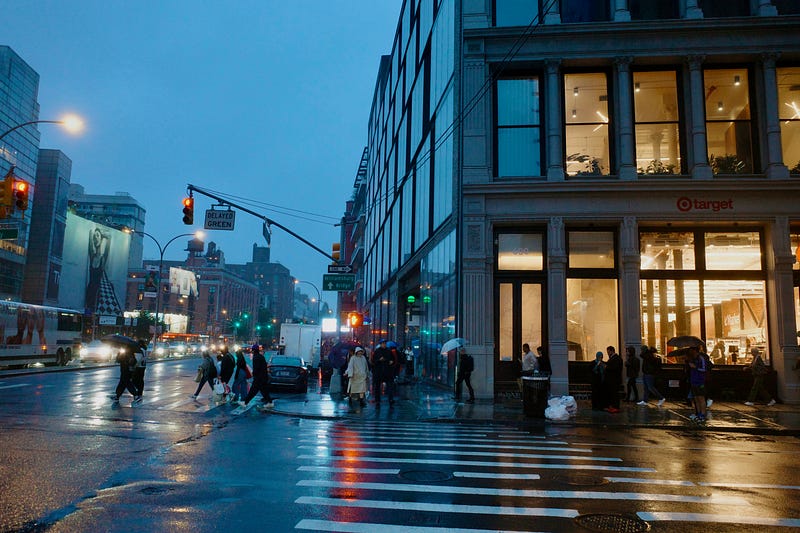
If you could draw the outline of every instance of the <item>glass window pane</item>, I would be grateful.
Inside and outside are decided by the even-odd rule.
[[[498,343],[499,357],[500,361],[511,361],[513,358],[513,286],[509,283],[501,283],[499,289],[499,302],[498,325],[499,329],[498,336]]]
[[[641,174],[656,175],[663,174],[667,175],[680,173],[680,156],[679,123],[654,123],[652,124],[639,124],[635,125],[637,170]]]
[[[592,232],[570,231],[568,236],[569,258],[569,268],[614,268],[614,236],[613,232],[602,232],[594,231]]]
[[[772,4],[776,6],[778,11],[778,15],[800,14],[800,2],[797,2],[797,0],[772,0]]]
[[[800,174],[800,120],[786,121],[781,122],[781,133],[783,157],[784,164],[789,168],[791,174]]]
[[[537,284],[522,284],[521,289],[522,306],[521,319],[521,338],[523,343],[528,343],[534,351],[537,346],[542,346],[542,300],[541,296],[542,290],[541,285]]]
[[[608,0],[561,0],[560,6],[561,20],[562,23],[572,23],[585,22],[604,21],[609,20],[609,5]]]
[[[776,69],[778,89],[779,115],[781,120],[800,119],[800,67],[792,67],[788,68],[780,68]]]
[[[495,26],[528,26],[538,15],[538,2],[529,0],[495,0]]]
[[[539,88],[538,79],[505,79],[497,81],[498,121],[498,126],[517,125],[528,125],[539,124]]]
[[[707,124],[708,155],[710,164],[714,174],[726,175],[748,173],[752,173],[751,129],[749,120],[742,122],[711,122]]]
[[[498,177],[523,176],[537,176],[541,175],[539,128],[504,128],[498,130]]]
[[[566,166],[567,174],[571,176],[596,175],[609,175],[609,151],[608,126],[604,124],[594,125],[574,125],[566,127]]]
[[[706,99],[706,116],[708,120],[746,120],[750,118],[748,78],[747,69],[716,69],[704,71],[704,80]]]
[[[641,280],[642,343],[651,346],[657,347],[660,354],[665,355],[671,348],[666,343],[670,338],[680,335],[690,335],[701,336],[699,311],[700,307],[700,286],[698,280]],[[667,357],[667,362],[677,362],[674,360]]]
[[[617,281],[613,279],[567,279],[567,342],[570,360],[574,351],[576,360],[591,360],[597,351],[605,351],[606,345],[618,346],[619,339],[617,315]]]
[[[795,306],[796,324],[797,331],[800,332],[800,287],[794,287],[794,302]]]
[[[793,265],[793,270],[800,270],[800,233],[792,233],[790,238],[791,240],[791,250],[795,257],[795,261]],[[800,331],[800,328],[797,329]]]
[[[751,16],[750,7],[750,0],[698,0],[698,6],[702,9],[704,18],[730,17],[747,16]]]
[[[579,74],[564,74],[564,95],[565,109],[569,110],[566,116],[567,124],[595,124],[608,122],[608,95],[606,73],[581,73]]]
[[[543,263],[542,234],[498,234],[498,270],[543,270]]]
[[[705,249],[706,269],[711,270],[762,270],[760,239],[759,232],[743,232],[741,233],[706,233],[705,238]]]
[[[629,6],[630,12],[632,20],[672,19],[679,18],[678,0],[629,0]]]
[[[716,358],[720,358],[726,364],[746,364],[752,361],[751,348],[758,347],[765,361],[768,361],[765,286],[764,281],[729,280],[721,281],[705,281],[703,287],[707,343],[712,349],[717,348]],[[725,344],[724,353],[722,347],[720,343]]]
[[[641,270],[695,270],[694,234],[690,232],[681,233],[677,232],[661,233],[640,233]]]
[[[659,71],[655,72],[633,72],[635,117],[636,122],[662,122],[677,121],[679,117],[676,74],[674,71]]]

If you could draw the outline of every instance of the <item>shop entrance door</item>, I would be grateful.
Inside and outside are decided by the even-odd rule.
[[[519,280],[517,281],[502,281],[497,284],[495,298],[497,309],[495,368],[495,394],[517,391],[517,380],[519,374],[522,345],[527,343],[535,354],[537,346],[544,346],[544,333],[543,308],[545,300],[544,295],[544,287],[542,283]]]

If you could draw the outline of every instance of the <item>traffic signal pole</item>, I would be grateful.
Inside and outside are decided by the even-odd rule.
[[[333,256],[327,253],[306,239],[279,223],[261,214],[251,210],[196,186],[188,184],[187,189],[190,193],[195,192],[215,200],[222,205],[230,206],[252,215],[262,220],[268,226],[274,226],[279,228],[302,242],[332,261],[336,262]]]

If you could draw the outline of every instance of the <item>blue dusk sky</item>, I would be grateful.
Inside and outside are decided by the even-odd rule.
[[[188,183],[229,196],[289,228],[328,252],[340,233],[335,225],[343,215],[367,136],[367,123],[381,55],[390,53],[402,0],[143,0],[5,0],[2,44],[8,45],[39,73],[40,120],[56,119],[70,111],[86,120],[86,132],[74,137],[51,125],[41,124],[41,147],[61,150],[73,161],[71,182],[84,186],[88,194],[130,193],[147,211],[145,230],[163,243],[191,228],[182,224],[181,204]],[[273,228],[271,258],[287,267],[294,276],[320,287],[329,260],[279,229]],[[250,261],[253,244],[265,245],[260,220],[239,211],[234,232],[207,231],[206,242],[215,241],[230,264]],[[195,194],[195,227],[202,228],[204,213],[214,201]],[[179,239],[168,247],[165,259],[182,259],[186,239]],[[146,237],[144,258],[158,258],[157,247]],[[324,292],[321,299],[334,305],[336,293]],[[304,293],[316,293],[309,285],[300,285]]]

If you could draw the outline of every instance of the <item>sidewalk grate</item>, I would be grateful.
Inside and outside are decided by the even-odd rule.
[[[590,514],[580,515],[573,520],[576,524],[590,531],[602,533],[636,533],[645,532],[650,530],[650,524],[634,516],[621,514]]]

